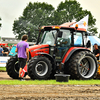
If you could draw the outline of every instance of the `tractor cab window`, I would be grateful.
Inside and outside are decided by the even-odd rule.
[[[49,31],[44,31],[44,33],[42,37],[40,45],[41,44],[48,44],[52,46],[54,46],[56,36],[57,32],[57,30],[47,30]]]
[[[70,30],[61,30],[63,29],[59,30],[62,31],[63,35],[62,33],[62,37],[58,37],[57,40],[57,45],[61,47],[66,47],[70,46],[71,42],[71,37]]]
[[[83,46],[83,44],[82,33],[80,32],[76,32],[74,36],[74,46]]]

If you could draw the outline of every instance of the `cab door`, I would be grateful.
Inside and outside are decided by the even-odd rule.
[[[57,61],[59,61],[57,60],[61,61],[63,57],[66,53],[70,47],[71,45],[71,35],[70,30],[61,29],[60,31],[62,31],[62,37],[58,37],[57,39],[56,48],[56,57],[55,57]]]

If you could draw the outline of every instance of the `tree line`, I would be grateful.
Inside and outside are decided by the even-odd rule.
[[[89,31],[96,34],[97,33],[97,28],[95,27],[96,21],[96,20],[93,15],[92,15],[90,11],[84,10],[83,9],[80,5],[80,3],[75,0],[65,0],[65,2],[61,2],[58,6],[56,10],[51,4],[50,4],[43,2],[44,3],[39,2],[35,2],[33,3],[29,2],[29,3],[23,11],[22,17],[21,15],[18,19],[14,20],[13,27],[13,31],[17,38],[20,39],[23,34],[27,34],[29,37],[28,41],[35,42],[36,42],[38,34],[38,31],[35,30],[42,26],[53,25],[60,25],[66,22],[78,21],[87,15],[89,15],[88,30]]]

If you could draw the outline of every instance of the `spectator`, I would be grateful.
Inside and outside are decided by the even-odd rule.
[[[5,46],[3,48],[3,56],[7,56],[9,53],[9,49],[7,48],[7,44],[5,44]]]
[[[1,44],[0,49],[0,56],[3,56],[3,46]]]
[[[99,48],[98,50],[98,46],[95,42],[94,47],[94,48],[93,52],[97,58],[97,60],[99,60],[100,52]]]
[[[22,37],[22,41],[18,43],[15,51],[18,52],[19,63],[18,64],[20,69],[19,70],[19,78],[22,79],[24,78],[21,78],[21,72],[24,67],[25,67],[26,63],[27,60],[28,62],[29,58],[29,50],[28,52],[29,44],[25,41],[27,41],[28,37],[27,35],[23,35]]]
[[[9,46],[9,51],[11,51],[12,47],[12,45]]]

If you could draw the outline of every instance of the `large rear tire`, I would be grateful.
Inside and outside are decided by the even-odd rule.
[[[85,80],[94,78],[96,75],[98,66],[96,58],[91,52],[87,51],[82,51],[78,52],[78,53],[73,55],[70,60],[68,64],[69,65],[65,65],[65,69],[68,70],[67,72],[70,74],[72,79],[81,79]],[[66,71],[64,72],[66,73]]]
[[[29,59],[28,68],[28,75],[29,75],[31,79],[35,79],[44,80],[49,78],[52,70],[52,66],[50,61],[47,57],[41,56],[37,56],[35,57],[30,60]]]
[[[16,56],[12,57],[11,57],[6,64],[6,69],[7,73],[10,77],[14,79],[18,79],[19,77],[19,72],[18,61],[18,57]]]

